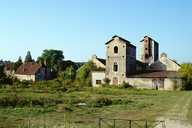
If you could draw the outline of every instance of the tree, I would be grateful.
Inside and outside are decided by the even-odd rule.
[[[0,78],[4,77],[5,76],[4,71],[4,65],[1,64],[0,67]]]
[[[16,62],[14,64],[14,71],[16,71],[17,70],[19,66],[23,64],[21,56],[20,56]]]
[[[29,62],[33,62],[33,61],[30,51],[28,51],[26,56],[25,59],[25,63]]]
[[[186,64],[182,64],[181,67],[179,71],[182,77],[183,81],[183,89],[186,90],[192,90],[192,64],[190,63],[184,63]]]
[[[83,65],[78,71],[76,77],[77,81],[82,85],[87,86],[91,86],[91,71],[95,68],[93,63],[90,61],[89,62]]]
[[[60,68],[62,64],[62,62],[64,58],[63,51],[59,50],[55,50],[53,49],[47,50],[48,49],[44,50],[41,56],[39,57],[38,57],[37,61],[42,64],[47,66],[47,67],[51,69],[52,72],[57,72],[57,74],[60,70]]]
[[[76,75],[76,71],[74,67],[73,66],[69,66],[69,68],[68,66],[64,72],[64,79],[73,80],[74,80]]]

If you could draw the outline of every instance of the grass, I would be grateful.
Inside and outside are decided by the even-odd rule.
[[[67,122],[79,128],[96,128],[98,124],[98,117],[111,118],[116,118],[138,120],[143,119],[154,120],[165,113],[177,103],[178,99],[186,95],[188,95],[192,98],[191,92],[177,91],[170,92],[170,91],[143,90],[130,89],[108,88],[106,87],[104,88],[84,88],[80,90],[69,92],[58,92],[38,90],[35,91],[30,88],[26,89],[17,89],[14,92],[11,88],[5,89],[0,89],[0,99],[3,97],[11,97],[13,93],[20,97],[24,97],[27,99],[41,99],[46,98],[51,100],[42,105],[30,105],[22,106],[18,103],[15,107],[9,106],[5,106],[3,107],[0,103],[0,128],[16,128],[22,125],[27,125],[29,120],[31,124],[36,125],[47,125],[51,126],[56,125],[67,125]],[[189,120],[192,120],[192,110],[190,107],[187,116]],[[192,101],[190,104],[192,107]]]

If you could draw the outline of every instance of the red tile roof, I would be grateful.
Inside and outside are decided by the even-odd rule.
[[[39,64],[34,63],[30,62],[28,63],[22,64],[17,70],[15,74],[26,75],[35,75],[37,72],[41,67],[41,65]]]

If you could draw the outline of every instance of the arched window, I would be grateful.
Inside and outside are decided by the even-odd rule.
[[[114,48],[114,53],[117,54],[118,52],[118,47],[116,45]]]
[[[117,72],[118,70],[118,65],[115,61],[114,66],[114,72]]]

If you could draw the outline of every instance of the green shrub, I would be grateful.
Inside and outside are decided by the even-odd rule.
[[[121,88],[132,88],[134,87],[129,84],[130,83],[123,82],[122,86],[121,84],[120,87]]]
[[[108,85],[110,83],[110,79],[108,78],[104,78],[105,85],[106,83]]]
[[[52,106],[54,105],[63,103],[63,100],[56,99],[44,97],[33,98],[29,97],[19,96],[15,94],[11,95],[5,96],[4,97],[0,97],[0,106],[3,107],[11,107],[9,106],[13,107],[20,106],[18,107],[33,106],[42,106],[40,107],[48,106]]]
[[[112,105],[112,100],[110,98],[104,97],[98,97],[93,99],[89,101],[88,100],[88,105],[92,107],[100,107]]]

